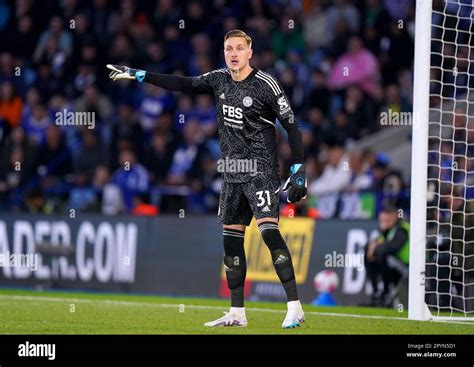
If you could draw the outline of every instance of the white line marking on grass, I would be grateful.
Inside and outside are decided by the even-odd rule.
[[[29,301],[36,301],[64,303],[100,303],[108,305],[127,306],[144,306],[151,307],[174,308],[179,308],[179,304],[156,303],[148,302],[121,301],[115,300],[84,299],[78,298],[67,298],[43,296],[4,295],[0,295],[0,299],[8,300]],[[328,312],[305,311],[305,314],[318,316],[341,317],[368,319],[394,320],[401,321],[414,321],[404,317],[384,316]],[[225,310],[229,307],[223,306],[199,305],[185,304],[187,308]],[[246,311],[273,313],[286,313],[286,310],[281,310],[261,308],[246,307]],[[444,323],[470,325],[474,325],[474,322],[451,321],[431,319],[427,321]]]
[[[473,318],[471,317],[466,317],[466,321],[459,321],[441,320],[433,319],[435,320],[430,320],[428,321],[432,321],[440,323],[457,324],[461,324],[474,326],[474,319],[470,321],[469,322],[469,318]]]

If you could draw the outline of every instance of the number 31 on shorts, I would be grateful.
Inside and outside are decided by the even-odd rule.
[[[263,191],[257,191],[256,194],[258,198],[258,201],[257,206],[260,207],[266,204],[266,205],[270,205],[271,203],[270,194],[269,190],[265,190]],[[266,198],[264,196],[265,194]]]

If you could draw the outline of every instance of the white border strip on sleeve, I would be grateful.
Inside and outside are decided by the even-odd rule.
[[[273,89],[276,95],[280,94],[282,92],[277,82],[268,74],[267,74],[260,71],[255,75],[258,77],[269,82],[273,87],[272,89]]]
[[[268,79],[261,74],[257,73],[255,76],[260,79],[263,80],[268,83],[275,95],[279,95],[281,93],[277,91],[279,90],[275,88],[275,84],[269,79]]]

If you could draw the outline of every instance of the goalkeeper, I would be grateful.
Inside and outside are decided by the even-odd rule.
[[[248,326],[244,305],[244,285],[246,274],[246,261],[244,247],[245,230],[254,215],[264,241],[270,250],[274,267],[287,295],[288,312],[281,327],[290,328],[299,326],[304,320],[304,313],[298,297],[292,258],[278,227],[280,182],[277,152],[275,119],[278,119],[287,132],[292,155],[291,175],[284,185],[283,191],[288,191],[287,201],[294,203],[306,197],[307,187],[305,174],[302,135],[291,108],[279,82],[268,74],[249,65],[252,56],[251,39],[242,30],[232,30],[224,36],[224,54],[227,68],[212,71],[197,77],[186,77],[153,73],[124,66],[106,65],[112,70],[109,76],[112,80],[131,79],[152,84],[170,90],[196,94],[205,93],[213,95],[216,101],[218,130],[222,159],[238,162],[255,162],[257,170],[222,172],[223,183],[219,200],[218,217],[223,226],[224,266],[228,285],[231,291],[231,308],[223,317],[205,324],[205,326]],[[236,167],[254,166],[249,164]]]

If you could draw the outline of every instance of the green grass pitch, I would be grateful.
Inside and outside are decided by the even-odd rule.
[[[280,303],[246,302],[249,326],[245,328],[226,327],[214,328],[205,328],[202,323],[221,317],[228,308],[228,300],[188,298],[179,298],[103,293],[61,292],[0,289],[0,334],[7,334],[474,334],[474,323],[415,322],[406,319],[406,312],[398,312],[394,310],[356,307],[316,307],[305,304],[306,321],[300,328],[287,330],[280,327],[286,312],[286,304]]]

